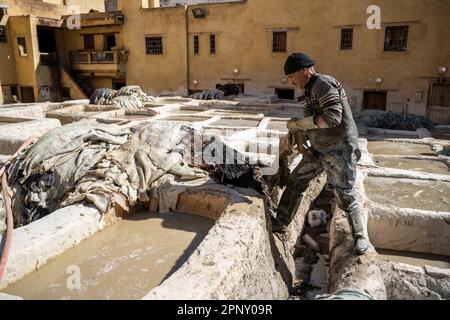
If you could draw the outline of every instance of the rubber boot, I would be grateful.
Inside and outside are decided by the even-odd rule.
[[[367,251],[369,247],[369,243],[365,236],[362,216],[357,208],[352,213],[346,214],[351,228],[352,234],[354,241],[354,253],[358,255],[362,255]]]

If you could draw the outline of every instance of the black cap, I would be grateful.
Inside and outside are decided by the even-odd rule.
[[[286,75],[292,74],[293,73],[303,68],[307,68],[311,67],[315,65],[315,61],[308,56],[307,54],[303,53],[292,53],[287,59],[284,66],[284,70]]]

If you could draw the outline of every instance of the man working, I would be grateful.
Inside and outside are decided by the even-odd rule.
[[[288,177],[285,190],[278,206],[276,219],[273,225],[274,232],[283,232],[286,226],[290,224],[298,208],[301,196],[308,186],[309,181],[325,171],[329,182],[333,185],[338,206],[346,213],[351,228],[354,241],[354,250],[356,254],[363,254],[368,248],[368,242],[365,238],[363,220],[356,201],[354,184],[356,177],[356,166],[361,155],[358,145],[358,134],[345,91],[338,81],[329,76],[319,74],[314,71],[315,61],[303,53],[294,53],[287,58],[284,68],[285,73],[293,85],[305,90],[306,101],[303,119],[294,118],[288,121],[287,126],[291,133],[302,131],[312,147],[304,155],[301,162]]]

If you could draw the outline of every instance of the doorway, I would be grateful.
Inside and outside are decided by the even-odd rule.
[[[35,101],[34,92],[33,87],[21,87],[21,94],[22,102],[25,103],[34,103]]]
[[[364,91],[362,108],[365,109],[370,109],[377,110],[386,111],[387,97],[387,92],[385,91]]]
[[[428,112],[428,116],[435,124],[446,125],[450,124],[450,83],[433,83],[431,87],[429,102]]]
[[[105,51],[112,51],[112,48],[116,47],[116,39],[115,34],[109,34],[105,35]]]
[[[55,29],[53,28],[37,26],[38,46],[40,54],[40,63],[44,65],[57,64],[56,50],[57,52],[56,46],[56,42]]]

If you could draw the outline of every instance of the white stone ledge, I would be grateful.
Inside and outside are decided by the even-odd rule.
[[[103,228],[105,225],[101,216],[97,209],[81,205],[75,205],[60,209],[45,217],[26,226],[14,229],[10,254],[5,273],[0,283],[0,290],[21,279],[28,274],[36,270],[40,267],[66,250],[74,246]]]
[[[371,241],[376,248],[403,251],[424,253],[450,256],[450,212],[438,212],[381,205],[371,201],[368,225],[369,236]]]

